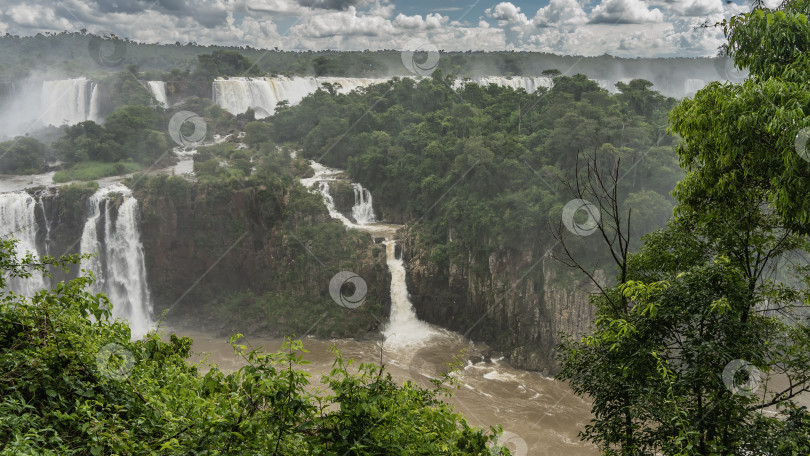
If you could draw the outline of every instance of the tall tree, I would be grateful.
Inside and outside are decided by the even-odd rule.
[[[758,7],[723,24],[729,42],[728,51],[739,68],[749,67],[750,77],[740,84],[714,82],[671,112],[671,129],[682,138],[677,150],[686,176],[676,187],[676,216],[665,229],[648,235],[640,252],[629,256],[617,283],[592,299],[598,313],[592,333],[579,340],[570,339],[561,347],[562,375],[577,393],[592,397],[594,419],[581,435],[599,446],[605,454],[676,454],[681,455],[808,454],[808,414],[796,400],[810,389],[810,332],[805,315],[808,301],[806,265],[792,263],[794,255],[808,251],[806,235],[810,230],[810,205],[804,191],[810,178],[810,163],[802,158],[801,135],[810,94],[802,85],[807,80],[810,27],[807,23],[808,1],[796,1],[771,10]]]

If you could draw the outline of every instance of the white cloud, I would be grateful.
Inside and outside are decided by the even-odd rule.
[[[663,13],[657,8],[650,10],[644,2],[640,0],[604,0],[592,10],[590,22],[595,23],[618,24],[653,23],[663,22]]]
[[[749,8],[734,3],[726,4],[723,0],[550,0],[548,5],[534,9],[522,8],[509,1],[500,2],[487,9],[482,17],[469,17],[464,22],[452,20],[441,13],[407,14],[399,12],[393,0],[175,0],[156,3],[114,0],[62,0],[56,5],[50,0],[0,0],[7,4],[0,12],[0,31],[27,36],[38,32],[87,29],[92,32],[111,31],[120,36],[144,42],[217,44],[290,49],[398,49],[410,39],[428,40],[443,50],[531,50],[572,55],[659,56],[712,56],[724,39],[721,32],[714,28],[696,29],[695,25],[706,21],[713,23]],[[598,4],[592,9],[589,5],[593,1]]]
[[[492,18],[502,22],[522,23],[524,24],[528,22],[525,14],[521,13],[521,8],[509,2],[503,2],[498,4],[493,8],[486,9],[485,13]]]
[[[551,0],[547,6],[538,10],[533,20],[535,25],[541,27],[550,27],[562,25],[577,25],[587,23],[587,16],[581,4],[576,0]]]
[[[393,22],[393,26],[404,29],[413,29],[426,30],[438,29],[444,26],[449,21],[448,17],[440,15],[436,13],[432,13],[423,18],[421,15],[408,16],[401,14],[397,15]]]

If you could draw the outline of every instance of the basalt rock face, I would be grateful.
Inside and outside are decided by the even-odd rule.
[[[579,337],[588,330],[594,316],[593,309],[589,304],[589,285],[567,278],[571,274],[554,259],[530,250],[505,250],[492,253],[485,264],[481,264],[471,257],[451,259],[444,267],[430,260],[430,252],[419,244],[417,235],[412,235],[404,245],[405,262],[408,266],[408,287],[412,294],[411,298],[419,318],[466,335],[474,340],[484,342],[505,355],[514,367],[541,372],[546,375],[553,375],[560,369],[554,357],[564,333]]]
[[[301,205],[300,200],[310,198],[302,188],[292,193],[287,189],[268,189],[261,187],[230,190],[215,189],[196,183],[183,190],[160,193],[142,189],[136,192],[142,207],[142,234],[156,315],[168,308],[167,318],[175,324],[193,325],[224,334],[236,331],[244,334],[303,337],[310,334],[326,337],[377,337],[379,314],[386,315],[390,304],[388,293],[390,281],[385,264],[385,250],[374,245],[372,237],[349,233],[337,222],[330,220],[318,196],[310,195],[318,204]],[[332,297],[330,279],[344,268],[366,279],[368,291],[364,305],[357,309],[341,308]]]

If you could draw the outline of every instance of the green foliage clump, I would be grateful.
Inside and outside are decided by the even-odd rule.
[[[87,121],[71,126],[64,127],[64,135],[52,145],[60,159],[70,164],[86,161],[113,162],[131,160],[143,164],[152,164],[171,153],[171,147],[166,128],[167,122],[160,113],[147,106],[127,106],[118,107],[106,120],[104,125],[99,125],[92,121]]]
[[[620,86],[621,94],[613,96],[583,75],[556,76],[554,88],[531,93],[491,84],[486,87],[464,81],[458,89],[455,78],[436,70],[431,77],[418,81],[397,78],[344,96],[320,90],[293,107],[282,107],[269,120],[274,141],[303,147],[303,155],[334,167],[346,169],[351,177],[371,190],[375,204],[396,221],[419,220],[415,231],[427,250],[446,244],[452,235],[454,245],[435,258],[447,264],[447,255],[461,256],[464,262],[471,252],[481,273],[487,273],[489,254],[506,249],[531,249],[541,256],[555,243],[547,228],[570,197],[563,183],[576,175],[579,155],[595,153],[606,163],[621,159],[633,172],[620,180],[617,191],[621,203],[634,205],[650,221],[642,227],[651,231],[672,212],[661,200],[671,201],[667,194],[681,176],[672,147],[673,138],[666,134],[667,112],[676,101],[652,90],[649,81],[635,80]],[[608,259],[594,255],[594,265]],[[586,241],[579,249],[594,250]],[[634,232],[634,240],[644,232]]]
[[[14,140],[0,143],[0,173],[13,174],[32,174],[41,170],[45,166],[46,149],[45,145],[33,138],[29,137],[17,137]]]
[[[807,317],[810,298],[807,185],[810,166],[803,158],[806,139],[799,131],[808,124],[802,109],[810,100],[806,85],[810,47],[809,1],[789,1],[772,11],[757,3],[752,12],[739,15],[722,24],[729,40],[726,49],[737,67],[751,70],[743,82],[713,82],[670,112],[672,129],[683,138],[676,148],[685,175],[673,193],[676,198],[675,216],[666,227],[646,235],[640,252],[616,256],[621,279],[591,298],[597,314],[592,330],[580,339],[570,338],[560,347],[561,379],[569,381],[573,391],[592,400],[593,419],[580,436],[598,445],[603,454],[635,456],[641,454],[702,455],[741,454],[793,455],[810,454],[810,415],[802,397],[810,388],[810,328]],[[670,206],[654,195],[635,191],[627,200],[647,200],[646,207]],[[645,102],[634,95],[627,108],[644,111]]]
[[[431,391],[408,382],[399,386],[383,368],[367,363],[355,368],[337,352],[333,370],[321,379],[322,388],[311,388],[310,375],[302,370],[304,348],[300,341],[288,341],[279,353],[263,353],[240,344],[238,334],[230,338],[236,352],[247,364],[234,372],[223,372],[216,367],[189,364],[192,340],[172,334],[166,342],[154,333],[133,342],[125,322],[110,320],[110,303],[104,295],[89,292],[92,277],[81,277],[26,298],[7,291],[7,277],[22,278],[45,272],[46,264],[65,266],[77,258],[15,259],[15,240],[1,239],[0,244],[0,290],[0,370],[0,452],[7,454],[168,454],[259,454],[310,455],[314,454],[399,455],[487,455],[501,428],[491,428],[489,433],[472,427],[440,398],[450,391],[440,383]]]
[[[67,169],[61,170],[56,172],[53,177],[53,182],[58,183],[63,183],[73,181],[89,181],[111,176],[115,176],[132,173],[142,169],[140,164],[132,162],[120,162],[110,163],[91,161],[84,161],[78,163]]]

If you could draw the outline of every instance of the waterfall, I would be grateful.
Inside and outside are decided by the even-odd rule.
[[[71,125],[88,120],[99,121],[100,96],[96,82],[83,78],[43,81],[40,96],[40,116],[41,124],[58,126],[64,124]]]
[[[542,87],[549,88],[553,87],[553,79],[546,77],[515,76],[513,77],[490,76],[477,77],[471,78],[469,81],[484,87],[493,84],[500,86],[510,87],[516,90],[522,88],[528,93],[533,93]],[[457,88],[463,84],[463,80],[457,79],[453,86]]]
[[[162,81],[147,81],[148,87],[153,97],[160,103],[162,107],[166,108],[170,107],[167,95],[167,89],[166,82]]]
[[[138,203],[128,188],[120,184],[98,190],[88,201],[90,215],[84,226],[81,242],[81,250],[82,254],[95,253],[95,257],[81,261],[81,268],[93,271],[96,281],[92,288],[94,293],[105,292],[113,307],[112,312],[113,317],[126,320],[129,324],[133,338],[141,337],[149,331],[152,325],[151,312],[151,299],[146,278],[145,260],[138,227],[139,210]]]
[[[701,79],[695,79],[691,78],[685,80],[684,85],[684,92],[685,96],[691,96],[708,84],[705,80]]]
[[[49,196],[50,192],[48,190],[44,190],[39,193],[37,199],[37,206],[40,210],[42,214],[45,229],[44,244],[45,255],[51,255],[50,246],[51,248],[51,239],[50,235],[51,229],[51,223],[48,216],[44,203],[43,196]]]
[[[290,105],[296,105],[306,96],[315,92],[324,83],[339,84],[338,93],[347,93],[357,88],[384,82],[386,79],[362,78],[310,77],[279,77],[257,78],[236,77],[225,79],[214,79],[212,91],[213,102],[234,115],[243,113],[250,108],[254,110],[256,118],[264,118],[273,114],[278,103],[284,100],[288,101]]]
[[[354,190],[355,202],[352,211],[352,215],[356,222],[361,225],[371,223],[376,221],[373,209],[372,197],[369,191],[356,182],[352,184]]]
[[[0,193],[0,237],[12,236],[19,241],[16,246],[16,258],[18,262],[29,254],[37,261],[40,257],[38,253],[36,241],[37,230],[36,219],[36,212],[37,203],[33,197],[26,192]],[[7,288],[12,291],[30,297],[37,291],[46,287],[46,282],[41,273],[34,272],[30,278],[8,278]]]
[[[398,346],[409,345],[420,342],[437,334],[437,331],[418,319],[412,304],[409,299],[406,278],[406,272],[403,260],[396,257],[396,241],[392,240],[385,241],[386,249],[386,260],[391,276],[390,294],[391,298],[391,307],[389,321],[383,332],[387,344]]]
[[[375,222],[371,193],[359,184],[353,183],[355,202],[351,214],[357,223],[353,222],[337,210],[330,192],[329,182],[345,179],[340,170],[328,168],[314,161],[309,162],[314,171],[314,177],[300,179],[302,183],[307,189],[317,184],[317,190],[322,196],[330,216],[341,221],[348,228],[353,228],[373,234],[385,236],[386,260],[391,276],[391,310],[389,321],[383,331],[388,346],[401,347],[422,342],[440,332],[418,319],[412,304],[408,297],[405,266],[402,258],[396,256],[396,242],[393,238],[399,226],[380,224]]]

